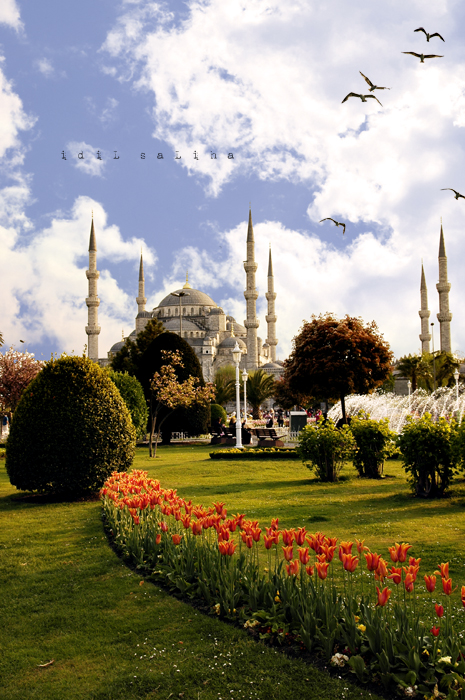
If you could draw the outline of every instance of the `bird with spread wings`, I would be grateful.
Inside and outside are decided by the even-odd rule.
[[[426,59],[438,57],[445,57],[441,55],[428,55],[420,54],[413,52],[402,52],[403,54],[407,54],[412,55],[419,58],[421,63],[424,63],[424,59]]]
[[[329,220],[333,221],[336,226],[342,226],[343,228],[343,236],[345,233],[346,224],[341,222],[337,222],[337,221],[329,217],[322,219],[321,221],[320,219],[320,223],[324,221]]]
[[[427,33],[425,29],[422,27],[421,27],[413,31],[416,32],[420,32],[420,31],[424,33],[426,37],[427,42],[429,42],[431,37],[438,36],[443,42],[445,41],[442,36],[438,33],[436,32],[431,34]]]
[[[380,101],[376,98],[376,96],[371,94],[367,95],[364,95],[351,92],[342,100],[342,103],[346,102],[350,96],[361,98],[362,102],[366,102],[368,98],[372,98],[376,100],[381,106],[383,106]]]
[[[369,86],[369,91],[371,92],[377,89],[382,89],[382,90],[386,89],[390,89],[391,88],[377,86],[372,83],[369,78],[364,75],[361,71],[359,71],[362,76],[365,80]]]
[[[444,191],[449,190],[454,192],[455,198],[455,199],[464,198],[465,200],[465,196],[461,194],[455,190],[451,188],[441,188],[441,191]]]

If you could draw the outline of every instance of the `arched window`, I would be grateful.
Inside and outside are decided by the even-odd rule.
[[[179,312],[179,310],[177,306],[175,309],[175,315],[177,316]]]
[[[194,315],[194,309],[192,306],[191,311],[191,315]]]

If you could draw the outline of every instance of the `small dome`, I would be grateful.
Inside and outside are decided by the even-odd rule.
[[[215,308],[211,308],[209,312],[209,315],[223,315],[224,313],[223,309],[220,307],[213,307]]]
[[[233,320],[228,320],[226,324],[226,330],[230,331],[232,327],[233,331],[237,335],[246,335],[246,328],[240,324]],[[227,317],[227,319],[231,319],[233,317]]]
[[[234,348],[237,342],[241,350],[246,349],[246,345],[242,339],[235,336],[226,337],[220,344],[218,348],[223,349]]]
[[[147,318],[151,319],[152,317],[152,312],[148,311],[142,311],[137,314],[136,318]]]
[[[277,365],[279,364],[272,362],[270,362],[263,365],[261,365],[260,369],[269,370],[280,370],[282,369],[281,365]]]
[[[115,354],[124,347],[125,343],[125,341],[121,340],[113,345],[110,350],[111,355],[112,354]]]
[[[216,303],[206,294],[198,290],[190,289],[187,296],[182,297],[181,306],[198,306],[217,307]],[[164,298],[156,308],[176,306],[179,306],[179,297],[169,294]],[[183,293],[183,289],[174,290],[176,294]]]

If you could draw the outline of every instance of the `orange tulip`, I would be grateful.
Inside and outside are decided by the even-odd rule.
[[[297,575],[299,572],[299,560],[297,559],[294,561],[292,561],[288,564],[286,564],[286,569],[288,576],[291,575]]]
[[[294,529],[290,529],[292,530],[283,530],[282,533],[282,537],[284,544],[284,545],[288,546],[292,545],[293,542],[295,537],[295,533]]]
[[[322,553],[324,554],[326,561],[331,562],[334,556],[336,545],[334,545],[324,544],[321,549],[322,549]]]
[[[230,533],[229,528],[228,528],[224,526],[220,526],[218,529],[218,537],[219,541],[228,541],[230,537]]]
[[[177,534],[173,534],[172,536],[172,540],[175,545],[179,545],[182,539],[182,535]]]
[[[436,576],[432,575],[430,576],[424,575],[424,578],[427,590],[432,593],[435,589],[436,581]]]
[[[218,544],[219,550],[221,554],[226,555],[232,556],[234,553],[237,546],[237,544],[231,540],[232,541],[227,541],[219,542]]]
[[[191,515],[187,514],[181,518],[182,523],[185,528],[188,529],[190,526],[190,516]]]
[[[441,563],[439,566],[440,570],[433,573],[438,574],[443,578],[449,578],[449,564],[448,562],[446,563]]]
[[[359,562],[359,559],[351,554],[347,554],[343,553],[342,556],[342,561],[344,569],[350,572],[354,572],[356,569]]]
[[[273,537],[266,535],[264,535],[264,541],[265,547],[267,550],[271,549],[272,546],[274,542]]]
[[[412,566],[419,566],[421,561],[421,558],[415,559],[414,557],[410,557],[409,560],[409,565]]]
[[[446,579],[442,577],[443,592],[447,595],[451,595],[452,591],[452,579],[450,578]]]
[[[367,564],[368,571],[375,571],[377,568],[381,557],[380,555],[375,553],[368,552],[364,555],[366,560]]]
[[[308,564],[308,563],[310,559],[309,553],[309,549],[305,547],[299,547],[298,549],[300,562],[304,565]]]
[[[226,505],[222,502],[217,502],[219,503],[213,503],[213,505],[215,508],[217,513],[220,514],[222,513],[224,505]]]
[[[408,573],[412,575],[414,583],[416,580],[416,578],[419,570],[419,566],[410,566],[408,567],[403,567],[403,569],[406,574]]]
[[[342,556],[344,554],[351,554],[352,549],[353,545],[353,542],[341,542],[339,548],[339,558],[341,562],[343,561]]]
[[[253,547],[253,539],[251,535],[246,535],[245,539],[245,543],[248,549]]]
[[[194,535],[200,535],[202,532],[202,521],[198,520],[194,521],[191,521],[191,524],[190,524],[192,531]]]
[[[391,566],[391,574],[386,577],[392,579],[395,584],[398,585],[401,583],[402,579],[402,569],[401,567],[397,568],[393,566]]]
[[[310,565],[306,566],[306,571],[309,576],[313,576],[314,572],[314,566]],[[465,602],[464,605],[465,607]]]
[[[155,539],[157,545],[160,544],[161,540],[161,534],[157,534],[156,539],[156,541]]]
[[[406,572],[405,582],[404,580],[405,590],[408,592],[412,592],[414,588],[414,579],[413,575],[409,572],[407,574]]]
[[[461,589],[461,596],[462,604],[465,608],[465,586],[462,586]]]
[[[282,547],[284,555],[284,557],[287,561],[291,561],[293,557],[293,546],[292,544],[286,547]]]
[[[436,613],[439,618],[442,618],[444,614],[444,607],[440,604],[435,604],[435,609]]]
[[[440,627],[436,627],[433,625],[432,629],[429,631],[434,635],[432,636],[436,637],[438,636],[440,631]]]
[[[319,578],[323,580],[326,579],[328,570],[329,564],[328,562],[317,562],[315,566],[316,566],[317,571]]]
[[[323,554],[318,554],[317,553],[316,558],[319,563],[323,563],[327,562],[326,556],[323,552]]]
[[[364,546],[364,544],[365,540],[360,540],[356,539],[356,543],[357,551],[359,555],[363,553],[364,551],[368,550],[368,547]]]
[[[305,543],[306,529],[303,527],[299,527],[296,533],[295,534],[295,540],[297,545],[301,546]]]
[[[406,543],[399,544],[395,542],[395,545],[389,548],[391,559],[394,563],[399,562],[403,563],[406,559],[408,551],[412,546]]]
[[[325,537],[325,543],[329,546],[331,546],[336,547],[338,538],[330,537]]]
[[[167,532],[168,528],[167,522],[163,521],[160,523],[160,527],[163,532]]]
[[[257,542],[260,540],[261,530],[260,528],[256,527],[255,527],[251,529],[251,533],[254,541]]]
[[[275,518],[271,520],[271,528],[275,530],[277,530],[279,526],[279,518]]]
[[[379,560],[378,566],[375,571],[375,576],[376,580],[378,580],[383,581],[386,576],[387,578],[388,571],[386,562],[381,556]]]
[[[378,600],[376,605],[381,607],[385,606],[388,601],[391,594],[391,590],[386,587],[381,591],[378,587],[376,587]]]

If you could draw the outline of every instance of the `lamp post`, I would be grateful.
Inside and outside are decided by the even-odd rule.
[[[437,390],[436,389],[436,372],[435,361],[434,340],[434,322],[431,322],[432,340],[432,344],[433,364],[433,391]]]
[[[182,297],[186,296],[190,296],[190,293],[181,291],[182,292],[175,292],[171,293],[172,296],[180,298],[179,299],[179,305],[180,325],[180,337],[182,337]]]
[[[411,411],[411,391],[412,383],[409,378],[408,382],[407,387],[408,385],[408,398],[409,414]]]
[[[457,421],[458,419],[460,424],[459,415],[459,394],[458,387],[459,373],[458,369],[456,369],[453,376],[454,376],[456,387],[456,407]]]
[[[241,432],[240,409],[240,388],[239,369],[239,365],[241,357],[241,351],[237,341],[232,352],[233,358],[236,368],[236,380],[235,384],[236,388],[236,448],[242,449]]]
[[[242,373],[242,377],[244,390],[244,421],[247,422],[247,409],[246,390],[246,385],[248,377],[248,374],[245,368]]]

